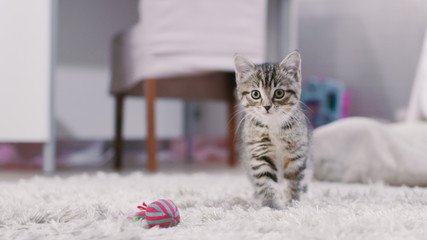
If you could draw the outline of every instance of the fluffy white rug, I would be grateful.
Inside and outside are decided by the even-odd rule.
[[[392,187],[379,184],[364,185],[317,182],[313,184],[313,199],[300,202],[283,211],[260,208],[252,196],[252,189],[243,173],[227,172],[204,174],[157,174],[151,175],[136,173],[124,176],[101,173],[90,175],[80,175],[67,178],[52,178],[38,177],[13,183],[0,183],[0,239],[135,239],[289,239],[425,239],[427,235],[427,188]],[[162,198],[172,199],[180,210],[182,221],[177,227],[165,229],[147,228],[144,222],[131,222],[126,219],[137,210],[136,206],[143,201],[149,202]]]

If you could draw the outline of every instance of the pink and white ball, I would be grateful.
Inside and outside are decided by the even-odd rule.
[[[147,206],[144,202],[142,206],[138,206],[139,209],[143,211],[135,214],[134,220],[145,219],[150,227],[158,226],[162,228],[173,227],[180,223],[180,215],[178,209],[174,203],[170,200],[162,199],[155,201]]]

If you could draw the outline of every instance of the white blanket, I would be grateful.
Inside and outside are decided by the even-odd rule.
[[[427,123],[423,122],[403,123],[396,123],[392,124],[379,122],[368,118],[347,118],[315,129],[313,136],[314,153],[315,163],[315,177],[320,180],[351,182],[360,182],[365,183],[371,181],[379,181],[394,185],[427,185]]]

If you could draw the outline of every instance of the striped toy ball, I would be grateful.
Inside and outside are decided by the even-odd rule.
[[[161,199],[152,203],[148,205],[146,209],[145,218],[150,228],[156,226],[162,227],[163,228],[176,226],[180,221],[180,215],[178,210],[175,204],[170,200]]]

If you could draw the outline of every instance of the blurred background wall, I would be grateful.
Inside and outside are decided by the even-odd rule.
[[[361,0],[357,1],[343,0],[300,0],[298,8],[299,22],[299,46],[303,59],[303,77],[306,79],[312,76],[329,77],[344,81],[352,94],[351,114],[393,120],[397,110],[403,108],[407,105],[427,21],[427,0]],[[109,48],[111,39],[115,33],[129,28],[139,20],[136,10],[137,0],[75,0],[71,1],[59,0],[58,60],[56,97],[57,103],[58,135],[63,138],[102,139],[112,139],[114,104],[108,93],[109,81]],[[197,134],[225,136],[226,116],[226,104],[216,102],[198,103],[197,119],[195,128]],[[176,137],[183,134],[183,102],[176,100],[160,100],[158,104],[157,119],[157,132],[160,138]],[[126,138],[143,138],[145,134],[145,107],[143,99],[135,98],[126,100],[125,133]],[[166,121],[172,117],[174,121]]]
[[[396,121],[407,105],[417,66],[424,34],[427,24],[427,0],[299,0],[297,13],[299,21],[298,32],[298,46],[303,58],[303,77],[305,81],[313,76],[323,78],[333,78],[345,83],[351,95],[350,115],[365,116],[392,121]],[[110,46],[114,35],[130,28],[138,21],[137,0],[58,0],[57,47],[57,65],[55,71],[55,101],[57,134],[59,141],[57,149],[61,156],[81,152],[75,159],[85,163],[89,159],[111,159],[114,124],[114,102],[109,93],[110,75]],[[1,4],[12,4],[0,9],[0,28],[5,36],[14,36],[23,43],[4,37],[0,40],[3,59],[2,78],[6,87],[0,88],[3,110],[23,113],[22,117],[8,116],[2,118],[3,133],[15,133],[9,126],[24,125],[21,129],[23,133],[46,134],[46,126],[35,126],[21,122],[46,122],[46,90],[38,91],[45,82],[41,83],[35,79],[48,79],[49,39],[38,38],[48,29],[46,24],[48,16],[40,17],[41,11],[47,11],[49,5],[35,5],[20,11],[21,6],[27,6],[24,0],[0,1]],[[159,141],[174,139],[175,143],[165,143],[159,149],[183,148],[184,122],[184,104],[181,100],[162,99],[157,101],[156,129]],[[222,140],[226,139],[227,108],[224,102],[198,102],[194,116],[194,131],[197,136],[208,136]],[[144,159],[141,153],[146,132],[145,101],[141,98],[127,98],[125,104],[125,139],[130,140],[129,148],[138,150],[135,159]],[[0,163],[16,159],[33,159],[36,163],[41,163],[42,144],[23,143],[16,146],[0,145]],[[38,76],[27,71],[20,71],[22,64],[31,65],[36,72],[43,68],[46,74]],[[7,81],[19,77],[23,83],[13,82],[17,88],[10,89]],[[27,142],[38,142],[38,139],[23,139]],[[5,142],[17,142],[12,138],[8,137]],[[29,60],[37,62],[34,66]],[[14,92],[21,92],[18,97]]]
[[[332,77],[344,82],[349,89],[352,97],[351,115],[366,116],[394,120],[396,111],[407,106],[422,45],[423,38],[427,23],[427,0],[360,0],[356,1],[344,0],[300,0],[299,13],[299,39],[300,49],[303,54],[303,75],[306,79],[311,76]]]
[[[56,104],[57,130],[58,138],[63,139],[100,140],[112,140],[114,128],[114,103],[112,98],[109,94],[110,74],[110,47],[113,36],[119,32],[128,29],[138,21],[137,0],[59,0],[58,9],[58,61],[56,73]],[[157,102],[157,133],[160,138],[167,138],[176,137],[182,135],[183,121],[182,117],[183,105],[181,101],[164,99]],[[141,98],[128,98],[125,103],[125,121],[124,136],[128,139],[142,139],[145,135],[145,101]]]

